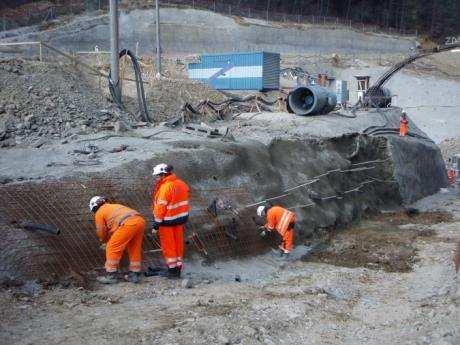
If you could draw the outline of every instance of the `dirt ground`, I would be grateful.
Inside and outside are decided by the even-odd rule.
[[[300,344],[458,344],[460,340],[458,310],[460,300],[458,275],[454,271],[452,259],[455,242],[460,240],[460,190],[448,189],[420,201],[414,206],[422,212],[412,218],[401,214],[387,214],[363,222],[332,237],[322,248],[326,256],[317,255],[319,246],[298,246],[289,260],[283,261],[273,253],[249,259],[220,262],[204,267],[197,261],[189,262],[184,280],[172,281],[156,277],[147,278],[139,285],[121,283],[115,286],[97,286],[92,290],[56,287],[43,290],[33,282],[24,287],[11,287],[0,292],[0,343],[7,344]],[[391,257],[383,258],[382,252]],[[354,252],[357,260],[351,260]]]

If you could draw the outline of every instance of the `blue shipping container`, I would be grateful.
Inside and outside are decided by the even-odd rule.
[[[201,55],[199,63],[190,63],[188,66],[188,74],[190,79],[196,80],[210,84],[214,88],[220,90],[279,90],[280,55],[276,53],[260,52],[255,53],[238,53]]]

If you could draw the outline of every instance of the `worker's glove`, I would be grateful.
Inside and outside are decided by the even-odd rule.
[[[151,231],[152,235],[156,236],[158,233],[158,229],[153,228]]]
[[[99,247],[101,250],[105,251],[106,249],[106,245],[107,247],[106,243],[101,243]]]
[[[265,229],[264,231],[260,232],[260,234],[258,234],[262,237],[265,237],[267,233],[266,233]]]

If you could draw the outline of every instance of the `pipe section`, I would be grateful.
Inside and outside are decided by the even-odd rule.
[[[315,85],[311,85],[306,87],[299,87],[289,93],[286,100],[287,106],[289,112],[304,116],[309,115],[326,114],[333,110],[337,103],[337,98],[335,93],[330,90],[320,86]]]

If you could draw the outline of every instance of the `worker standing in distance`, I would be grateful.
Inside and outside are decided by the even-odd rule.
[[[261,236],[265,236],[267,231],[272,231],[276,230],[280,234],[282,238],[282,242],[279,247],[282,256],[289,255],[293,248],[294,233],[294,229],[296,218],[295,213],[288,210],[280,206],[275,206],[267,205],[265,206],[259,206],[257,210],[257,215],[260,217],[266,217],[265,230],[261,232]]]
[[[90,201],[89,208],[95,215],[96,233],[100,240],[105,244],[106,259],[105,268],[108,275],[96,279],[103,284],[113,284],[118,282],[117,274],[119,263],[123,255],[125,248],[127,248],[130,262],[129,267],[129,274],[124,277],[128,282],[139,283],[140,277],[142,257],[142,245],[146,223],[140,213],[128,207],[118,204],[108,203],[105,197],[95,196]]]
[[[409,123],[407,118],[407,114],[403,111],[400,118],[400,122],[399,135],[403,137],[407,135],[408,133],[408,125]]]
[[[183,181],[178,178],[173,172],[173,166],[162,163],[155,166],[153,170],[153,175],[155,179],[155,186],[152,195],[152,209],[154,218],[152,234],[159,234],[161,248],[168,268],[167,275],[170,278],[180,278],[183,266],[184,244],[184,226],[188,219],[190,206],[189,205],[189,186]]]

